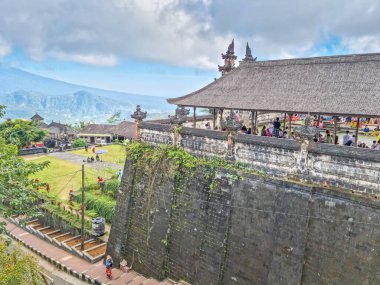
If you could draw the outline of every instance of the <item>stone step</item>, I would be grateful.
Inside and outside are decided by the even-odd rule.
[[[158,285],[160,282],[152,278],[150,278],[146,280],[141,284],[146,285]]]

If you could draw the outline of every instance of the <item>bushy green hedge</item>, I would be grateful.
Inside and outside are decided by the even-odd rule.
[[[111,199],[107,197],[94,195],[90,193],[86,193],[85,196],[85,202],[84,202],[86,210],[91,210],[92,212],[96,212],[97,216],[100,216],[105,218],[106,222],[112,222],[112,219],[115,211],[116,201],[112,200]],[[81,203],[81,196],[77,194],[76,198],[76,202]]]
[[[118,191],[120,187],[120,181],[116,179],[113,179],[106,182],[106,189],[107,193],[111,193],[109,194],[114,198],[116,198],[118,193]]]
[[[84,139],[77,139],[72,142],[72,146],[73,148],[84,147],[87,145],[87,141]]]

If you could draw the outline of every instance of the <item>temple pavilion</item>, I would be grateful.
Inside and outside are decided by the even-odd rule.
[[[228,47],[227,53],[221,55],[225,61],[225,66],[219,66],[222,76],[201,89],[181,97],[167,99],[169,103],[179,106],[194,108],[194,117],[196,108],[208,108],[219,114],[226,110],[252,111],[252,128],[257,127],[257,113],[282,113],[289,118],[294,114],[328,115],[336,118],[349,116],[354,117],[380,117],[380,53],[290,59],[259,61],[252,57],[251,50],[247,44],[245,58],[240,62],[239,66],[235,67],[234,42]],[[334,136],[335,138],[337,118],[335,120]],[[358,130],[359,124],[356,126],[356,141]]]

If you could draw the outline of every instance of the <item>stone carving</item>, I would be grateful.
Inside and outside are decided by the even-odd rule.
[[[187,119],[187,115],[189,115],[190,111],[189,109],[185,109],[185,107],[177,107],[175,111],[175,115],[174,116],[170,115],[168,116],[171,123],[171,124],[175,124],[182,125]]]
[[[301,126],[295,128],[295,132],[297,139],[296,139],[300,144],[301,145],[300,149],[300,153],[298,154],[297,161],[297,172],[303,174],[309,174],[308,159],[309,146],[310,142],[314,140],[314,138],[318,137],[319,133],[319,130],[311,126],[311,119],[308,115],[305,119],[305,125]]]
[[[131,118],[135,119],[137,122],[141,122],[142,120],[146,118],[147,114],[147,112],[142,112],[141,109],[140,105],[138,105],[136,106],[136,110],[131,116]]]
[[[137,105],[136,107],[136,111],[130,116],[135,120],[135,138],[138,139],[139,139],[139,125],[142,120],[146,118],[147,114],[147,112],[142,112],[141,109],[140,105]]]
[[[142,141],[152,143],[157,145],[162,144],[173,144],[173,140],[171,136],[163,134],[148,132],[142,132],[140,135],[140,137]]]
[[[232,40],[232,41],[228,47],[226,54],[223,54],[222,52],[222,57],[224,60],[224,66],[219,66],[218,64],[218,70],[224,75],[232,70],[235,66],[235,61],[237,58],[234,53],[234,40]]]
[[[228,129],[229,132],[234,132],[241,129],[243,125],[243,121],[239,121],[234,111],[232,109],[226,119],[222,121],[222,127]]]

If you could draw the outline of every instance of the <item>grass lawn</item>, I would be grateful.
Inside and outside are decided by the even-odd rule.
[[[57,195],[60,199],[64,200],[68,200],[69,192],[72,188],[75,192],[80,189],[82,184],[81,179],[81,165],[77,164],[64,160],[53,157],[46,156],[38,158],[32,160],[37,163],[48,160],[50,163],[49,167],[48,167],[36,174],[32,178],[38,177],[41,182],[49,183],[51,189],[51,193]],[[90,167],[85,167],[85,186],[89,184],[97,183],[97,176],[101,176],[107,179],[114,174],[114,170],[110,169],[101,171],[101,173],[97,170]]]
[[[102,160],[106,162],[110,162],[115,163],[122,165],[124,165],[126,156],[125,150],[125,146],[121,145],[107,145],[109,146],[96,147],[96,151],[97,150],[103,149],[108,151],[109,152],[100,155]],[[86,157],[93,156],[94,156],[95,159],[95,154],[93,154],[91,149],[89,148],[87,153],[84,149],[83,149],[72,151],[72,153]]]

